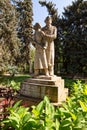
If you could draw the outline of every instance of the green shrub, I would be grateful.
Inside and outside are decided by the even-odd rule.
[[[13,65],[14,66],[9,65],[7,69],[8,72],[12,77],[16,75],[14,74],[18,74],[19,72],[18,71],[18,67]]]
[[[21,102],[17,102],[12,108],[9,108],[9,115],[7,119],[1,122],[5,124],[4,130],[8,130],[7,129],[9,126],[15,129],[16,130],[87,130],[87,84],[83,84],[79,81],[78,80],[76,84],[75,82],[73,87],[74,89],[72,96],[71,94],[71,97],[68,97],[66,103],[63,103],[61,107],[57,107],[55,108],[50,102],[48,98],[48,97],[45,96],[43,101],[42,101],[36,106],[32,106],[32,111],[29,111],[29,108],[25,108],[25,107],[19,105],[20,103]]]

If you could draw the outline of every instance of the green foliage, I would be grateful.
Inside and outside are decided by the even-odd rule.
[[[76,80],[65,78],[65,86],[71,89],[72,89],[72,88],[74,84],[77,80]]]
[[[10,126],[16,130],[29,130],[27,129],[34,130],[86,130],[87,128],[87,84],[82,84],[81,81],[77,81],[73,86],[74,88],[73,95],[72,93],[71,97],[68,97],[66,103],[63,103],[61,107],[57,107],[55,108],[50,102],[48,98],[48,97],[45,96],[43,101],[42,101],[36,106],[32,106],[32,111],[29,111],[29,108],[24,108],[23,106],[19,106],[20,102],[20,101],[15,104],[12,108],[9,108],[9,115],[7,119],[1,122],[4,123],[6,128],[8,128],[8,126]]]
[[[32,36],[32,25],[33,17],[32,19],[33,14],[32,5],[32,0],[24,0],[22,1],[18,0],[16,3],[16,9],[19,14],[18,19],[19,19],[18,28],[18,37],[19,37],[21,41],[21,46],[22,44],[21,49],[21,57],[20,62],[21,64],[30,66],[30,59],[31,61],[30,52],[30,48],[31,50],[30,45],[31,40],[30,40]]]
[[[74,86],[76,82],[77,84],[78,80],[79,79],[70,79],[66,78],[64,79],[65,81],[65,87],[69,89],[70,95],[72,95],[72,94],[75,90]],[[83,84],[85,84],[85,80],[81,80],[79,81]]]
[[[11,76],[15,76],[15,74],[18,74],[18,67],[17,66],[13,66],[9,65],[7,70],[8,72]]]
[[[17,90],[16,91],[20,89],[20,82],[16,83],[13,79],[10,84],[10,86],[13,90]]]
[[[82,130],[83,128],[87,128],[87,85],[85,84],[81,84],[81,82],[80,81],[76,81],[78,82],[74,84],[74,90],[73,95],[69,98],[67,98],[67,102],[63,104],[63,107],[61,108],[57,108],[56,111],[56,118],[58,118],[60,122],[60,125],[59,130],[73,130],[80,129]]]
[[[39,0],[39,2],[42,6],[46,6],[47,9],[49,13],[49,15],[51,15],[53,20],[52,21],[53,24],[57,24],[58,12],[56,8],[54,7],[57,5],[53,4],[53,2],[48,1],[50,2],[45,1],[41,1]]]
[[[11,5],[10,0],[0,0],[0,46],[1,54],[0,61],[0,65],[2,68],[2,72],[6,67],[7,65],[12,64],[12,65],[15,64],[20,54],[20,41],[18,37],[17,36],[17,20],[16,13],[17,13],[14,7],[14,6]]]
[[[86,28],[86,14],[87,2],[83,0],[77,0],[71,3],[73,4],[69,6],[64,9],[63,16],[61,20],[61,21],[60,25],[61,29],[63,48],[62,47],[63,54],[63,58],[64,64],[63,62],[63,67],[67,73],[74,74],[72,75],[78,74],[82,74],[83,72],[85,76],[87,73],[87,62],[86,58],[87,52],[87,43],[86,45],[87,40],[86,35],[87,35]]]
[[[31,46],[30,53],[31,58],[32,62],[34,62],[35,50],[36,49]]]
[[[23,106],[19,106],[20,102],[17,102],[13,107],[8,109],[10,113],[10,114],[7,119],[6,119],[2,122],[8,125],[4,125],[6,126],[2,129],[7,130],[10,126],[16,130],[23,130],[27,127],[26,126],[31,119],[31,115],[29,111],[28,112],[29,108],[24,108]]]
[[[16,0],[18,1],[12,0],[0,0],[0,72],[3,73],[3,71],[6,71],[7,66],[11,65],[12,66],[19,65],[18,68],[21,64],[23,67],[26,63],[28,67],[29,66],[31,58],[30,55],[30,39],[32,36],[32,14],[33,16],[32,9],[32,0],[22,0],[24,1]]]
[[[33,108],[32,112],[34,116],[34,119],[38,121],[37,123],[39,124],[39,129],[42,130],[50,130],[48,129],[53,130],[55,127],[55,122],[52,120],[54,120],[54,116],[55,110],[53,105],[51,104],[50,103],[47,97],[44,97],[44,99],[40,104],[35,107],[34,105]]]
[[[3,122],[5,125],[4,130],[10,127],[14,128],[16,130],[26,130],[24,129],[29,130],[27,129],[35,130],[33,129],[38,130],[38,129],[41,130],[50,130],[48,129],[53,130],[55,127],[55,121],[53,124],[54,113],[55,111],[53,110],[55,110],[52,104],[51,105],[47,97],[45,97],[43,101],[39,104],[37,106],[33,106],[32,108],[32,112],[30,114],[29,109],[30,108],[24,108],[23,106],[19,106],[20,102],[20,101],[15,104],[12,108],[8,108],[10,114],[7,119],[6,118]]]
[[[11,83],[11,82],[15,82],[16,84],[20,84],[22,82],[27,78],[31,78],[30,77],[29,75],[17,75],[13,77],[8,75],[4,76],[6,75],[2,75],[1,77],[0,75],[0,85],[4,85],[10,87]]]

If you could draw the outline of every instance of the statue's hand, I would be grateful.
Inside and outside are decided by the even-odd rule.
[[[47,49],[47,47],[45,46],[42,48]]]
[[[42,30],[41,33],[44,37],[45,35],[45,34]]]

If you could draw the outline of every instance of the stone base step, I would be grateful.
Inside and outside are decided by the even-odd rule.
[[[27,79],[21,84],[20,95],[27,96],[32,98],[36,98],[43,99],[46,94],[49,98],[51,102],[56,103],[64,101],[66,101],[66,98],[68,94],[68,89],[64,88],[64,80],[60,77],[55,76],[51,77],[50,75],[50,77],[44,76],[38,76],[40,77],[33,78],[29,78]]]
[[[58,83],[60,83],[63,79],[60,78],[62,77],[52,76],[46,76],[42,75],[44,76],[38,76],[34,78],[29,78],[25,80],[25,82],[30,83],[40,84],[49,85],[58,85]]]

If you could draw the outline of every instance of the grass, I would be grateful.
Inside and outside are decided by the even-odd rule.
[[[20,82],[20,83],[24,81],[26,79],[31,77],[28,75],[17,75],[13,77],[9,75],[1,75],[0,78],[0,85],[6,85],[7,86],[10,82],[14,80],[16,83]]]

